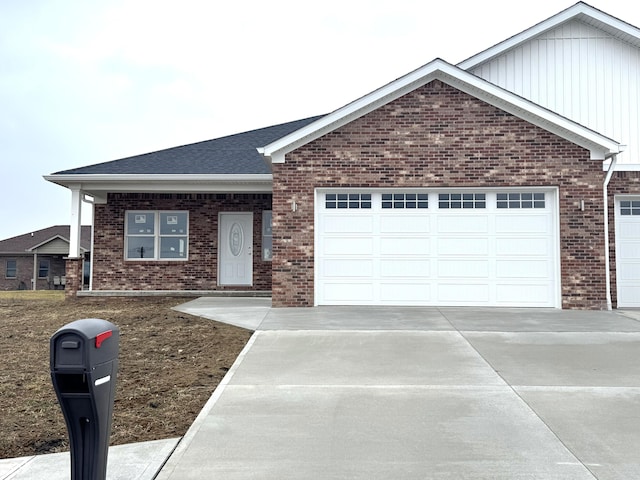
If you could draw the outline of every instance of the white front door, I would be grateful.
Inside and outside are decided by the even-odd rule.
[[[219,239],[218,284],[223,285],[229,285],[248,286],[252,285],[253,269],[253,213],[243,213],[219,213]]]

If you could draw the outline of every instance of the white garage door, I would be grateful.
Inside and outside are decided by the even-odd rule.
[[[528,188],[515,191],[485,191],[453,190],[430,192],[399,190],[390,191],[338,190],[317,191],[316,229],[316,303],[322,305],[370,305],[511,306],[560,307],[556,210],[556,190]]]
[[[618,307],[640,307],[640,197],[616,198],[616,271]]]

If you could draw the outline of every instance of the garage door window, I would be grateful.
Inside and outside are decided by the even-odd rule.
[[[482,209],[486,208],[486,194],[482,193],[450,193],[445,194],[439,194],[439,209],[458,209],[462,208],[467,209]]]
[[[370,209],[372,204],[371,201],[371,194],[327,194],[325,206],[328,209]]]
[[[417,208],[422,209],[428,208],[428,194],[409,194],[395,193],[393,194],[382,194],[382,201],[381,205],[383,209],[413,209]]]
[[[535,208],[545,208],[545,193],[497,193],[497,208],[502,209],[512,209]]]
[[[621,201],[620,206],[621,210],[620,211],[621,215],[640,215],[640,200],[636,201]]]

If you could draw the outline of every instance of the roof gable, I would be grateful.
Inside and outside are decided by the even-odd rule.
[[[457,66],[465,70],[474,68],[534,38],[544,34],[568,22],[577,21],[600,30],[613,37],[640,48],[640,29],[595,8],[583,2],[579,2],[574,5],[526,30],[507,39],[461,62]]]
[[[540,106],[469,73],[440,59],[436,59],[428,64],[343,107],[259,149],[262,154],[274,163],[284,163],[286,154],[416,89],[434,80],[438,80],[557,135],[590,151],[592,159],[603,160],[612,155],[621,151],[622,147],[619,143]]]
[[[61,240],[69,244],[70,233],[70,229],[69,225],[57,225],[54,226],[13,237],[4,240],[0,240],[0,254],[25,254],[33,252],[42,247],[53,242],[57,243]],[[82,226],[81,235],[81,249],[85,251],[89,251],[91,247],[91,226]]]

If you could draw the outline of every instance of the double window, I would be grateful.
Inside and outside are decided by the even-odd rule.
[[[184,211],[128,211],[126,215],[125,234],[125,259],[130,260],[186,260],[188,256],[188,212]]]

